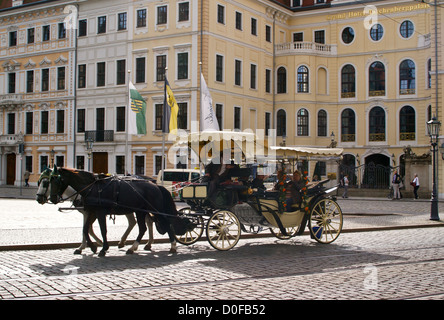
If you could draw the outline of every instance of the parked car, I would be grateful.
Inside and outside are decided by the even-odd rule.
[[[200,178],[201,174],[200,170],[194,169],[165,169],[164,171],[160,170],[157,177],[157,184],[162,185],[170,191],[172,195],[174,200],[179,200],[179,195],[178,191],[185,186],[193,182],[197,182]]]

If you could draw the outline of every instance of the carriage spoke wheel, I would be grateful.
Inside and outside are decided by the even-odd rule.
[[[310,214],[309,227],[312,238],[313,238],[320,243],[326,244],[331,243],[336,240],[340,233],[342,229],[343,223],[343,218],[341,209],[337,203],[331,199],[326,198],[322,199],[315,204]]]
[[[214,213],[210,218],[207,224],[206,230],[208,241],[215,249],[219,250],[224,251],[228,250],[232,248],[236,245],[240,238],[241,232],[241,226],[239,221],[237,217],[232,212],[223,210]]]
[[[188,231],[183,235],[178,236],[178,235],[175,236],[176,240],[180,243],[184,245],[189,245],[193,244],[198,241],[201,237],[203,233],[204,229],[204,221],[202,217],[200,216],[192,215],[192,211],[188,208],[183,208],[179,210],[178,209],[179,215],[186,216],[192,223],[196,224],[196,226],[193,230],[189,231]]]
[[[282,233],[280,229],[281,228],[270,228],[271,233],[276,237],[279,239],[284,240],[290,239],[296,235],[298,230],[298,227],[288,227],[290,228],[285,228],[285,230],[287,234],[287,236]]]

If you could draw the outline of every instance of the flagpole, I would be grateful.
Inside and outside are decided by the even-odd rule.
[[[164,184],[164,179],[165,161],[165,135],[164,128],[165,122],[163,119],[162,124],[162,152],[161,175],[162,173],[161,182],[162,187]],[[164,86],[165,90],[165,95],[166,93],[166,85],[167,73],[168,67],[165,67],[165,82]],[[167,115],[163,114],[163,118]],[[164,106],[163,111],[165,111],[165,107]]]
[[[125,154],[125,175],[128,175],[129,171],[129,165],[131,161],[130,160],[131,156],[128,155],[129,149],[128,143],[129,137],[129,116],[131,108],[130,98],[130,86],[131,74],[131,70],[128,70],[128,76],[127,93],[128,109],[126,113],[126,133]]]

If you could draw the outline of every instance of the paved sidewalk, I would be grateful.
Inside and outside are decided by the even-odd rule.
[[[49,204],[41,205],[35,201],[36,187],[22,188],[22,195],[19,194],[20,188],[15,187],[11,188],[0,187],[0,250],[49,248],[76,247],[81,239],[83,216],[75,210],[63,212],[58,211],[58,207],[69,207],[69,203],[54,205]],[[337,198],[344,214],[344,232],[350,232],[406,228],[416,228],[423,227],[444,226],[443,221],[430,221],[430,200],[389,200],[385,198],[351,198],[347,199]],[[120,239],[127,226],[127,219],[123,216],[117,216],[115,222],[108,221],[108,240],[115,242]],[[167,242],[167,236],[155,232],[154,236],[157,241]],[[134,227],[128,239],[129,244],[137,237],[137,227]],[[444,220],[444,203],[440,202],[440,217]],[[98,224],[94,223],[96,234],[100,234]],[[184,207],[185,203],[177,203],[177,207]]]

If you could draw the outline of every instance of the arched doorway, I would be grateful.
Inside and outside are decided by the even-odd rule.
[[[381,154],[375,154],[369,156],[365,158],[365,166],[364,171],[363,182],[362,187],[367,188],[377,189],[381,189],[388,188],[390,184],[391,167],[390,166],[390,159],[388,156]]]

